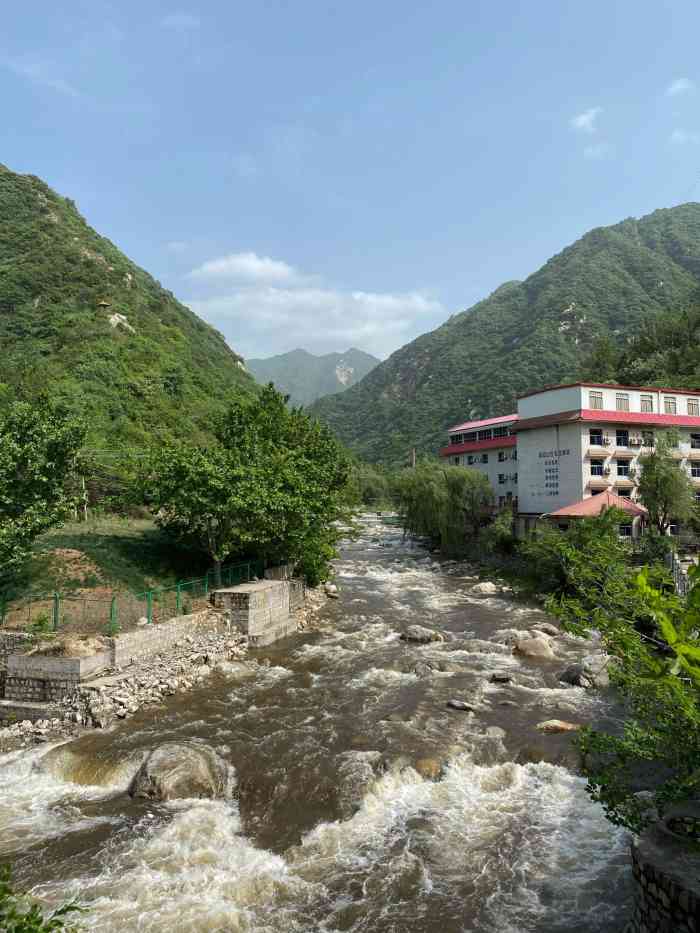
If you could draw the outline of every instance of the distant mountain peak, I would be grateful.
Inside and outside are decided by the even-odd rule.
[[[273,382],[281,391],[290,396],[290,403],[298,405],[308,405],[326,395],[341,392],[358,382],[378,364],[379,360],[364,351],[352,347],[343,353],[335,352],[317,355],[300,348],[265,359],[249,359],[246,366],[259,382]],[[303,368],[299,368],[300,357],[304,360]]]

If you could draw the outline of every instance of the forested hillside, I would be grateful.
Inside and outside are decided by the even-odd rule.
[[[250,359],[246,361],[249,370],[260,383],[273,382],[279,390],[290,397],[290,402],[295,405],[308,405],[326,395],[341,392],[358,382],[380,362],[377,358],[356,348],[351,348],[344,353],[332,353],[316,356],[303,349],[299,349],[265,359]]]
[[[471,308],[450,318],[445,324],[400,349],[347,392],[318,401],[313,408],[359,456],[375,461],[405,464],[411,447],[433,452],[444,441],[446,427],[460,420],[510,413],[518,393],[579,376],[598,339],[608,336],[614,345],[623,346],[645,317],[667,309],[687,309],[700,293],[700,203],[692,203],[657,211],[639,220],[629,219],[610,227],[595,229],[561,252],[523,282],[509,282]]]
[[[255,392],[255,384],[238,357],[213,328],[203,322],[84,221],[73,202],[56,194],[39,178],[16,174],[0,165],[0,401],[17,394],[30,395],[46,390],[86,416],[89,427],[88,443],[93,446],[142,445],[147,439],[206,438],[211,419],[231,394]]]

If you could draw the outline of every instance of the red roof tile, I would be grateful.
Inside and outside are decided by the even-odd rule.
[[[600,515],[606,508],[618,508],[627,512],[634,517],[647,515],[647,511],[644,507],[633,502],[629,499],[615,495],[608,490],[546,514],[549,518],[570,517],[591,517]]]
[[[461,431],[476,429],[483,427],[487,427],[517,421],[518,419],[517,413],[505,416],[500,416],[492,418],[467,422],[457,425],[448,429],[448,433],[453,433]]]

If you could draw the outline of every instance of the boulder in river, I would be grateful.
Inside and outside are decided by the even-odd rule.
[[[423,777],[430,780],[437,780],[441,775],[443,767],[443,763],[438,759],[430,757],[418,758],[415,763],[415,770]]]
[[[441,633],[419,625],[409,625],[401,635],[401,640],[422,644],[426,644],[432,642],[440,642],[445,640],[444,635]]]
[[[566,721],[555,719],[539,722],[536,727],[538,731],[548,734],[553,734],[577,731],[581,728],[580,724],[573,723]]]
[[[230,797],[233,789],[233,770],[211,747],[194,743],[164,743],[147,754],[132,781],[129,792],[132,797],[142,797],[165,801],[181,798],[215,798]]]
[[[471,589],[471,593],[474,595],[481,595],[486,596],[495,595],[501,592],[501,588],[496,584],[490,581],[484,581],[474,585]]]
[[[529,637],[520,639],[515,642],[514,651],[517,653],[527,657],[545,659],[553,659],[555,655],[547,636],[543,635],[541,636]]]
[[[573,664],[557,674],[560,682],[568,685],[587,689],[594,686],[594,679],[582,664]]]
[[[339,594],[338,587],[334,584],[330,583],[326,583],[324,587],[324,591],[327,597],[332,598],[339,598]]]
[[[493,683],[502,684],[508,684],[512,682],[513,678],[511,674],[503,673],[496,672],[491,675],[490,681]]]
[[[562,634],[560,630],[554,623],[542,622],[532,626],[532,632],[540,632],[552,637],[556,637]]]

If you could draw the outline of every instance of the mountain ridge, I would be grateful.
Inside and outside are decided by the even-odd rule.
[[[16,174],[0,163],[0,350],[5,364],[0,375],[0,397],[46,391],[88,420],[90,446],[141,446],[150,441],[183,438],[207,440],[213,418],[231,396],[258,391],[240,356],[227,345],[222,335],[198,317],[85,221],[71,199],[60,196],[37,176]]]
[[[469,419],[509,413],[519,393],[557,382],[578,379],[584,359],[597,338],[607,336],[621,344],[649,314],[693,303],[700,293],[700,203],[691,203],[660,209],[640,219],[628,218],[610,227],[597,227],[560,251],[525,280],[505,282],[484,299],[401,348],[345,393],[318,401],[312,408],[356,454],[373,462],[406,463],[412,447],[431,453],[443,442],[448,425]]]
[[[295,405],[308,405],[324,396],[344,391],[358,381],[380,362],[377,358],[355,347],[351,347],[346,351],[315,355],[300,347],[285,353],[262,359],[258,358],[245,360],[249,371],[262,383],[273,382],[279,390],[290,397],[290,402]]]

